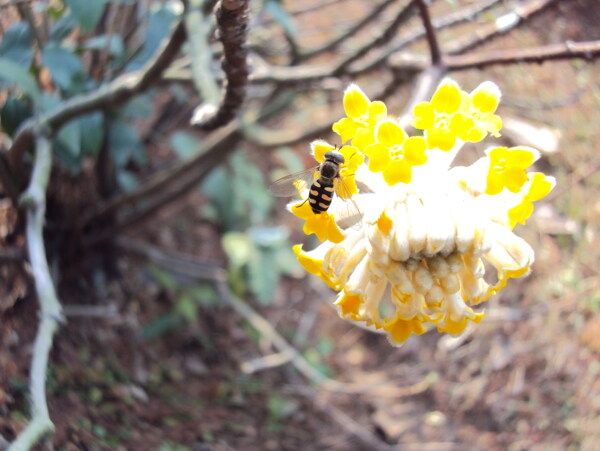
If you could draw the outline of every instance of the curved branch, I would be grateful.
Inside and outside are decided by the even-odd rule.
[[[186,38],[186,34],[182,22],[177,23],[170,38],[153,60],[148,63],[145,68],[135,72],[122,75],[107,85],[89,93],[74,97],[47,113],[27,121],[20,127],[8,152],[8,159],[14,174],[19,174],[23,154],[33,143],[35,136],[35,130],[40,127],[46,129],[51,133],[56,131],[66,123],[72,119],[95,110],[102,109],[124,103],[134,96],[146,90],[160,79],[164,70],[175,57]]]
[[[581,42],[574,42],[568,41],[564,43],[536,47],[488,51],[480,53],[456,56],[448,56],[444,57],[444,62],[449,71],[455,71],[475,68],[479,69],[493,65],[506,65],[524,63],[536,63],[540,64],[546,61],[565,59],[584,59],[589,60],[600,57],[600,40],[595,41]]]
[[[525,4],[518,6],[512,11],[501,16],[491,23],[485,25],[466,36],[464,40],[459,40],[448,46],[445,53],[449,55],[456,55],[461,54],[480,46],[495,38],[507,33],[558,1],[559,0],[534,0]]]
[[[367,25],[379,17],[379,15],[386,9],[397,0],[385,0],[374,7],[372,11],[366,15],[363,19],[355,24],[339,36],[331,41],[326,43],[320,47],[300,53],[298,57],[299,60],[306,60],[312,58],[335,48],[362,29]]]
[[[248,0],[220,0],[216,12],[217,25],[223,46],[222,67],[225,73],[226,79],[223,97],[215,112],[213,105],[207,104],[199,108],[192,119],[192,124],[205,130],[211,130],[225,125],[233,119],[241,106],[245,98],[248,80],[247,49],[246,44],[248,24]]]
[[[54,285],[50,273],[44,245],[43,232],[46,204],[46,192],[52,164],[52,155],[49,136],[43,132],[35,131],[41,134],[37,137],[34,166],[30,185],[22,197],[21,203],[28,208],[27,217],[26,235],[29,258],[36,291],[40,308],[40,323],[34,345],[30,375],[31,421],[9,448],[10,451],[28,450],[32,447],[44,436],[54,431],[54,425],[50,418],[47,405],[45,391],[46,369],[54,335],[60,323],[64,321],[61,305],[57,297]]]
[[[410,0],[410,2],[399,12],[394,20],[390,23],[386,29],[373,40],[367,43],[360,48],[353,54],[338,64],[334,70],[333,75],[337,76],[345,72],[348,67],[354,62],[366,54],[374,48],[388,42],[397,31],[401,25],[405,23],[411,16],[416,0]]]

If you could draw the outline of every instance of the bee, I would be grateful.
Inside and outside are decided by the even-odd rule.
[[[325,153],[323,162],[319,165],[284,177],[274,182],[269,188],[270,192],[275,195],[284,197],[291,196],[297,193],[299,184],[305,183],[307,187],[310,186],[308,196],[300,206],[308,201],[314,214],[319,214],[327,212],[333,200],[336,190],[343,193],[344,197],[338,197],[346,202],[346,208],[351,211],[345,217],[360,218],[360,212],[356,204],[350,197],[350,192],[340,175],[341,167],[345,162],[344,156],[340,152],[331,150]]]

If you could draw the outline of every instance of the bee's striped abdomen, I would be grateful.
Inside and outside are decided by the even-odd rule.
[[[334,190],[333,182],[329,182],[319,179],[314,182],[311,186],[308,199],[313,212],[317,214],[327,211],[332,201]]]

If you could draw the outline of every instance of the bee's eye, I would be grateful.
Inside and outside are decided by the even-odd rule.
[[[345,160],[342,154],[336,151],[329,151],[325,153],[324,158],[327,160],[331,160],[339,164],[344,164]]]

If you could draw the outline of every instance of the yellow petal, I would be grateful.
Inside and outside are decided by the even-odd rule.
[[[555,181],[553,177],[548,177],[542,173],[533,173],[528,175],[531,181],[531,186],[527,195],[527,199],[531,201],[536,201],[541,199],[546,196],[551,192],[555,185]]]
[[[400,182],[406,183],[410,183],[412,176],[412,166],[403,160],[393,159],[387,166],[384,170],[383,175],[385,181],[388,185],[392,186]]]
[[[391,147],[397,145],[399,145],[403,143],[407,137],[406,132],[398,125],[393,121],[389,119],[380,123],[377,129],[377,138],[380,143],[387,147]]]
[[[414,107],[413,112],[414,118],[412,122],[413,127],[417,129],[426,130],[432,128],[434,124],[434,111],[433,107],[430,102],[421,102]]]
[[[357,149],[362,150],[366,148],[369,145],[375,142],[374,134],[372,129],[364,128],[360,128],[356,133],[352,140],[352,145],[356,147]]]
[[[327,239],[333,243],[338,243],[342,242],[345,238],[344,234],[335,221],[333,217],[330,214],[330,220],[328,224],[327,235]]]
[[[490,114],[480,118],[479,123],[486,129],[488,133],[490,133],[495,137],[499,137],[500,135],[499,131],[502,129],[503,123],[501,117],[494,114]]]
[[[373,122],[379,120],[387,115],[387,108],[385,104],[380,101],[373,101],[369,106],[368,111],[368,115],[369,121]]]
[[[406,320],[397,315],[393,320],[385,322],[383,329],[388,332],[388,336],[391,341],[396,344],[400,344],[404,342],[413,334],[420,335],[426,332],[427,330],[419,319],[415,318]]]
[[[435,111],[442,113],[449,114],[455,113],[459,110],[461,103],[461,91],[456,82],[450,79],[445,79],[440,85],[432,96],[431,103]]]
[[[333,124],[332,129],[335,133],[339,135],[342,143],[346,142],[354,137],[358,129],[358,125],[352,119],[348,118],[343,118]]]
[[[532,215],[534,208],[532,201],[525,200],[518,205],[508,210],[508,214],[510,221],[510,225],[512,229],[518,223],[525,224],[526,220]]]
[[[332,145],[323,140],[316,140],[310,143],[310,148],[311,146],[311,151],[316,161],[320,163],[324,162],[324,157],[325,153],[330,151],[335,150],[335,146]]]
[[[467,135],[463,138],[461,137],[464,141],[476,143],[481,141],[486,138],[488,132],[486,128],[482,126],[476,125],[468,131]]]
[[[501,94],[500,90],[496,84],[490,81],[486,81],[481,84],[471,92],[470,96],[473,107],[482,113],[494,113],[496,110],[500,101]]]
[[[354,146],[344,146],[339,149],[339,151],[344,157],[345,162],[343,167],[350,168],[354,171],[364,162],[364,155]]]
[[[377,225],[380,231],[381,230],[385,235],[389,235],[390,232],[393,225],[393,222],[391,218],[387,215],[385,211],[381,213],[381,214],[377,221]]]
[[[306,235],[315,234],[320,241],[326,240],[328,236],[330,220],[329,222],[328,217],[328,213],[323,213],[317,214],[313,213],[312,216],[308,217],[305,222],[303,226],[303,231]]]
[[[304,268],[308,272],[312,274],[316,275],[320,277],[322,272],[323,260],[320,260],[312,258],[307,254],[302,251],[302,244],[297,244],[292,247],[292,249],[297,258],[299,262]]]
[[[535,149],[524,146],[520,147],[513,147],[509,149],[506,154],[506,166],[516,167],[517,168],[526,169],[534,163],[539,157],[539,152]]]
[[[460,112],[453,115],[450,120],[450,130],[458,137],[463,140],[467,140],[470,130],[475,126],[475,122],[471,115],[464,113]]]
[[[451,150],[454,146],[456,141],[456,137],[449,129],[443,128],[434,128],[427,130],[425,135],[427,144],[430,149],[437,148],[443,151],[447,151]]]
[[[523,169],[512,167],[506,168],[503,172],[503,182],[507,189],[514,193],[518,193],[527,181],[527,173]]]
[[[343,99],[344,110],[349,118],[357,119],[366,114],[367,113],[370,102],[368,98],[365,94],[357,85],[351,84],[345,91]]]
[[[368,165],[369,169],[374,172],[378,172],[383,171],[390,161],[390,154],[389,149],[381,144],[378,143],[369,145],[365,150],[365,153],[369,156],[369,161]]]
[[[426,150],[426,146],[425,139],[420,136],[415,136],[407,139],[404,145],[404,158],[407,163],[413,166],[421,165],[427,162]]]
[[[335,303],[339,308],[340,316],[347,319],[351,319],[357,321],[360,319],[359,314],[359,308],[363,302],[361,294],[349,294],[344,291],[343,293]]]
[[[489,171],[486,181],[486,189],[485,193],[489,195],[494,195],[498,194],[503,191],[504,185],[502,182],[502,178],[495,172]]]

